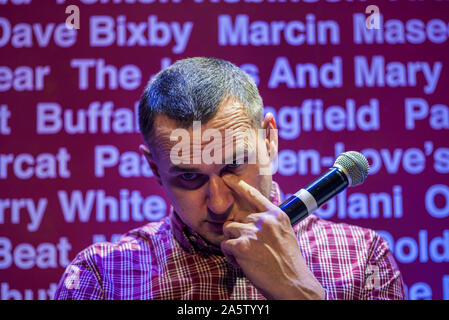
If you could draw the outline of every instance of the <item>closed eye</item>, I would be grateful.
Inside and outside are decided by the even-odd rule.
[[[248,162],[248,158],[245,156],[243,159],[235,160],[231,163],[226,166],[227,169],[237,169],[237,168],[245,166]]]
[[[243,161],[239,163],[234,163],[226,165],[226,166],[224,169],[224,171],[231,171],[235,173],[240,172],[246,168],[247,164],[247,163]]]

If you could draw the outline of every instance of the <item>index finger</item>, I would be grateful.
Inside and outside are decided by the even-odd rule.
[[[223,176],[223,179],[228,186],[244,199],[259,212],[266,211],[277,207],[268,199],[257,189],[247,183],[243,180],[232,174],[227,174]]]

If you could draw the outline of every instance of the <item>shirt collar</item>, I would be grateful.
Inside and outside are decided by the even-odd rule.
[[[175,238],[184,250],[190,253],[195,253],[195,252],[206,255],[214,254],[217,255],[224,255],[221,251],[220,247],[210,243],[193,230],[183,223],[181,219],[173,208],[173,206],[170,206],[170,213],[171,229]],[[278,206],[281,204],[281,199],[279,185],[274,181],[272,181],[272,187],[270,193],[270,201],[274,204]]]

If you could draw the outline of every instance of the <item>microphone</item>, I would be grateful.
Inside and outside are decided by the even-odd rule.
[[[361,153],[353,151],[349,151],[341,154],[336,160],[333,166],[328,171],[317,178],[305,188],[301,189],[281,204],[280,208],[289,216],[292,227],[323,204],[349,186],[355,186],[363,183],[368,175],[369,169],[369,164],[367,160]]]

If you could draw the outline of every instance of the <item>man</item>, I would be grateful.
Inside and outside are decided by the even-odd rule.
[[[384,240],[373,231],[349,225],[332,223],[311,215],[292,228],[288,217],[278,206],[280,202],[278,185],[271,179],[270,162],[277,153],[276,125],[273,115],[269,113],[264,117],[262,100],[251,77],[229,62],[212,58],[191,58],[178,61],[155,76],[146,88],[141,100],[139,112],[141,132],[148,146],[141,146],[155,177],[164,190],[172,206],[169,215],[160,222],[150,223],[127,233],[116,243],[94,244],[79,254],[65,272],[56,291],[55,299],[404,299],[404,293],[401,275]]]

